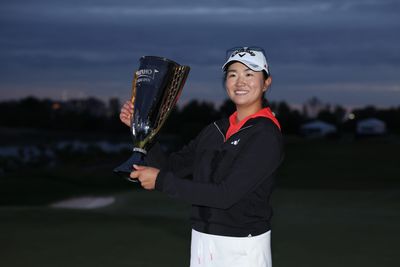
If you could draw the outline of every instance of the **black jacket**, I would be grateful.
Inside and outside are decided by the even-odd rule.
[[[167,194],[171,197],[181,199],[192,204],[191,219],[193,229],[205,233],[218,235],[242,237],[261,234],[269,230],[272,211],[269,201],[275,178],[275,173],[283,158],[283,148],[281,132],[277,126],[269,119],[262,117],[257,117],[246,122],[242,128],[225,141],[225,134],[229,126],[229,119],[224,119],[209,125],[193,140],[181,150],[166,158],[155,148],[151,149],[147,158],[150,166],[154,166],[160,168],[156,183],[156,189]]]

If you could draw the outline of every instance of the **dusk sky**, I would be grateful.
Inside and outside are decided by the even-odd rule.
[[[305,0],[247,1],[209,0],[204,1],[170,0],[149,0],[143,1],[121,0],[106,1],[72,0],[67,1],[53,0],[2,0],[0,6],[0,100],[17,99],[31,95],[41,98],[66,99],[95,96],[105,100],[113,96],[124,100],[129,98],[133,71],[138,67],[138,59],[145,54],[167,57],[192,68],[179,103],[183,104],[192,99],[212,101],[218,104],[226,98],[221,79],[222,75],[221,68],[225,60],[225,50],[234,46],[262,46],[267,53],[273,79],[273,85],[267,97],[273,101],[284,101],[296,105],[301,104],[315,96],[322,101],[351,107],[373,105],[381,107],[400,106],[400,0]]]

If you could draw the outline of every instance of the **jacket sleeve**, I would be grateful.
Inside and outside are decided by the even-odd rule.
[[[150,149],[146,158],[148,162],[149,166],[155,167],[164,170],[174,173],[178,177],[185,177],[193,173],[193,168],[195,157],[195,152],[198,141],[201,137],[202,133],[203,135],[205,131],[204,129],[196,138],[192,140],[180,150],[177,152],[172,153],[168,155],[162,150],[161,146],[157,143]]]
[[[256,189],[262,182],[271,177],[280,164],[283,158],[282,145],[279,132],[271,127],[260,127],[259,131],[255,132],[240,152],[235,161],[234,166],[230,169],[221,183],[203,183],[190,180],[178,179],[172,172],[162,169],[159,174],[156,181],[156,189],[166,193],[171,197],[181,199],[195,205],[226,209],[230,207],[237,202],[248,193]]]

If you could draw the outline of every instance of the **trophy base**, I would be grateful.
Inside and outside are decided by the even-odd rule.
[[[130,177],[130,173],[135,170],[133,166],[134,164],[138,165],[145,166],[148,164],[145,160],[145,154],[141,153],[142,152],[135,151],[130,158],[119,166],[114,169],[113,172],[124,178],[129,181],[139,183],[138,179],[134,179]]]

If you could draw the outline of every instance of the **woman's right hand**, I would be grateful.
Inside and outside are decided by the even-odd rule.
[[[131,126],[131,121],[133,114],[133,106],[132,102],[128,100],[128,101],[125,102],[121,109],[120,116],[119,116],[122,123],[123,123],[129,127]]]

